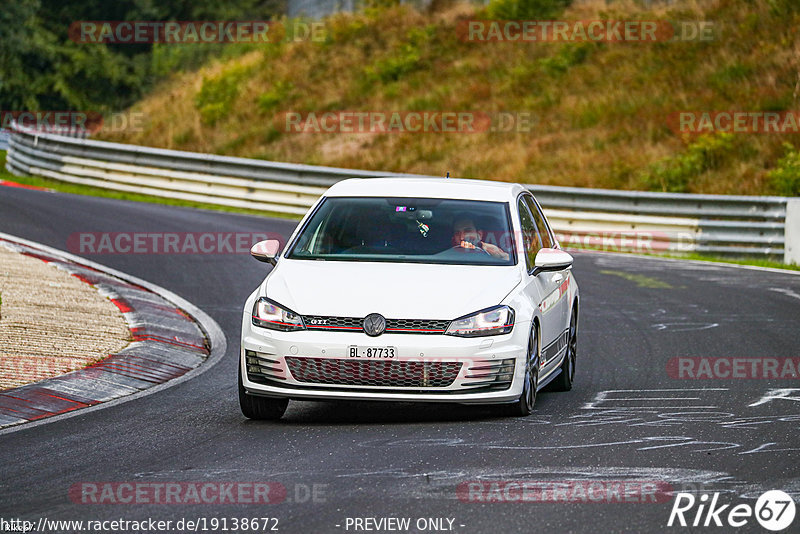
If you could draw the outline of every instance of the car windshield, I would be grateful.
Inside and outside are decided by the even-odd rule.
[[[288,253],[287,258],[344,261],[372,261],[472,265],[514,265],[516,261],[507,204],[500,202],[420,198],[363,198],[330,197],[325,199],[301,231]]]

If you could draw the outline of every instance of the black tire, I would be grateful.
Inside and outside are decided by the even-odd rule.
[[[552,383],[552,391],[568,391],[572,389],[573,385],[576,365],[577,343],[577,308],[573,308],[573,311],[570,320],[568,339],[566,353],[561,365],[559,374]]]
[[[240,365],[238,375],[238,391],[240,408],[244,416],[250,419],[259,420],[277,420],[281,418],[287,409],[289,399],[272,398],[249,395],[247,394],[243,385],[241,367]]]
[[[539,350],[538,341],[538,335],[535,325],[531,330],[529,339],[528,354],[525,375],[525,379],[523,391],[519,398],[515,402],[503,406],[505,414],[509,416],[520,417],[526,417],[532,413],[536,401],[539,372],[539,361],[538,354]]]

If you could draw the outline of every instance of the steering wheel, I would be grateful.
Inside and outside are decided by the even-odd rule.
[[[480,247],[476,247],[472,248],[465,247],[460,244],[459,244],[452,247],[454,249],[456,249],[467,252],[476,252],[483,253],[489,255],[491,255],[487,251]]]

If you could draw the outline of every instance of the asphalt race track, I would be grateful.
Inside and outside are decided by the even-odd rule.
[[[734,374],[733,358],[746,358],[746,375],[754,359],[772,358],[784,363],[800,356],[800,275],[626,256],[584,253],[576,256],[575,273],[581,288],[582,304],[576,385],[569,393],[541,393],[531,418],[507,419],[484,407],[367,403],[292,402],[284,418],[277,423],[247,421],[240,413],[236,394],[236,372],[241,304],[265,275],[265,266],[243,254],[88,254],[89,259],[155,283],[192,302],[218,322],[227,337],[228,351],[218,364],[197,377],[157,393],[111,407],[0,435],[0,517],[31,520],[206,520],[206,531],[223,531],[221,522],[212,530],[211,518],[276,518],[280,533],[363,532],[375,523],[355,523],[355,518],[410,518],[411,531],[440,531],[471,533],[704,531],[667,525],[674,500],[662,496],[655,502],[585,502],[577,497],[568,502],[477,502],[462,490],[474,481],[653,481],[698,495],[719,493],[719,504],[754,504],[766,490],[779,489],[800,497],[800,381],[795,378],[708,378],[697,359],[678,362],[676,358],[726,358],[713,372]],[[0,187],[0,231],[66,250],[69,235],[79,232],[276,232],[288,237],[294,222]],[[69,491],[84,483],[271,482],[286,488],[285,499],[273,504],[86,504]],[[695,379],[676,374],[685,362],[697,363]],[[767,532],[753,518],[736,532]],[[798,531],[799,517],[788,531]],[[685,516],[693,521],[696,508]]]

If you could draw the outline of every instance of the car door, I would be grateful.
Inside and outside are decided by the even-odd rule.
[[[546,323],[551,335],[549,343],[542,345],[542,358],[544,365],[542,376],[546,375],[557,367],[567,345],[570,309],[567,294],[571,272],[567,269],[561,271],[537,274],[543,280],[548,290],[539,307],[542,311],[542,322]],[[540,207],[531,194],[523,194],[522,199],[530,214],[537,231],[543,248],[553,248],[555,244],[554,240]]]
[[[571,310],[570,301],[568,297],[569,279],[571,272],[570,268],[559,272],[549,273],[552,283],[558,286],[558,291],[548,297],[551,304],[551,315],[552,322],[558,325],[557,343],[553,346],[547,348],[546,360],[554,365],[558,364],[568,341],[568,332]],[[525,194],[523,198],[531,213],[541,236],[543,247],[554,248],[556,244],[552,233],[540,207],[531,194]]]
[[[548,296],[558,292],[560,283],[556,282],[553,273],[540,273],[536,275],[532,275],[536,255],[542,247],[542,239],[534,218],[522,195],[517,204],[520,227],[522,233],[523,249],[522,254],[525,259],[528,274],[525,287],[525,292],[530,301],[542,311],[542,317],[540,346],[542,350],[542,356],[540,378],[548,372],[548,365],[552,367],[552,362],[548,362],[544,348],[549,347],[558,342],[560,326],[558,319],[553,320],[554,310],[548,307]]]

